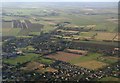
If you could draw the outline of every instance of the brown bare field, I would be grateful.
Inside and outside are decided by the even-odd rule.
[[[66,27],[70,27],[74,28],[75,27],[80,27],[74,24],[68,24],[64,26]]]
[[[115,36],[114,41],[120,41],[120,36],[119,38],[120,34],[119,32],[117,35],[116,33],[116,38]]]
[[[79,31],[68,30],[64,30],[58,29],[60,30],[56,30],[58,31],[71,33],[78,33]]]
[[[83,55],[87,55],[88,51],[80,50],[68,49],[65,50],[68,52],[75,53]]]
[[[30,62],[25,65],[27,66],[22,68],[22,69],[30,71],[37,69],[42,69],[43,67],[45,65],[37,62]]]
[[[36,71],[39,72],[43,72],[41,73],[48,72],[57,72],[57,70],[53,68],[49,67],[45,68],[42,68],[42,70],[40,69]]]
[[[116,33],[103,32],[99,32],[98,32],[96,37],[95,35],[95,39],[98,40],[111,40],[115,37]]]
[[[81,63],[75,64],[75,65],[86,68],[93,70],[98,70],[96,69],[102,68],[108,65],[108,64],[94,60],[90,60],[92,61],[79,62]]]
[[[27,71],[35,71],[43,73],[46,72],[56,72],[57,70],[53,68],[49,67],[45,67],[45,65],[38,62],[32,61],[34,62],[30,62],[25,65],[27,66],[20,68]]]
[[[78,58],[82,57],[78,54],[75,54],[63,52],[58,52],[55,54],[51,54],[45,57],[52,58],[58,60],[65,61],[66,62],[70,62],[68,61]]]

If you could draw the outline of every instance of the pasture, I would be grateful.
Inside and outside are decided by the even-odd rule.
[[[119,59],[120,61],[120,58],[112,56],[102,56],[98,58],[97,59],[97,60],[105,63],[110,64],[117,62]]]
[[[87,56],[82,56],[78,58],[74,59],[73,59],[69,62],[72,64],[77,64],[81,62],[92,61],[90,60],[95,60],[99,57],[104,55],[96,53],[95,53],[88,53]]]
[[[45,64],[51,64],[55,61],[47,58],[39,57],[35,60],[38,62]]]
[[[103,78],[102,78],[98,81],[102,81],[106,82],[104,81],[108,82],[106,81],[113,82],[111,81],[118,82],[120,81],[120,79],[119,78],[113,77],[105,77]]]
[[[39,55],[31,53],[27,53],[22,56],[14,57],[16,58],[3,59],[3,63],[5,63],[13,65],[21,64],[25,63],[29,61],[35,60]]]
[[[30,61],[36,61],[40,63],[47,64],[51,64],[55,61],[47,58],[41,57],[42,56],[37,54],[31,53],[25,53],[25,54],[14,58],[4,59],[3,60],[4,63],[11,64],[12,65],[23,64]],[[30,48],[28,49],[32,49],[34,48]]]

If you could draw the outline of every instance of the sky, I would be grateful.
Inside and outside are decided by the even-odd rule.
[[[0,0],[0,1],[5,2],[119,2],[119,0]]]

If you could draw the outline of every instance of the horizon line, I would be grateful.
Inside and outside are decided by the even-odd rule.
[[[6,1],[2,1],[2,3],[15,2],[15,1],[7,1],[7,2]],[[74,1],[74,2],[85,2],[85,3],[89,1]],[[58,2],[58,1],[44,1],[44,2],[48,2],[49,3],[49,2]],[[29,1],[29,2],[43,2],[43,1]],[[73,1],[59,1],[59,2],[73,2]],[[91,1],[91,2],[98,2],[98,3],[102,3],[97,1]],[[120,3],[120,1],[117,2],[117,1],[115,1],[113,3],[115,2],[115,3]],[[24,2],[24,1],[16,1],[16,2]],[[25,2],[28,2],[28,1],[25,1]],[[110,2],[112,2],[111,0]],[[103,2],[102,2],[103,3]],[[105,2],[104,3],[105,3]],[[108,3],[109,3],[109,2]]]

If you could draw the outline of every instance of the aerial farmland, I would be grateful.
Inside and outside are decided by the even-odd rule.
[[[88,81],[114,81],[119,82],[120,78],[119,74],[120,70],[119,71],[120,65],[119,66],[120,60],[120,50],[118,45],[120,41],[119,38],[120,33],[118,31],[118,8],[117,3],[112,2],[100,3],[95,2],[93,3],[80,3],[82,2],[76,3],[61,2],[49,3],[34,3],[30,2],[26,3],[22,2],[19,3],[15,2],[11,3],[3,2],[2,18],[1,23],[2,21],[2,40],[0,43],[2,46],[2,77],[3,81],[27,81],[50,82],[56,82],[71,81],[75,82]]]

